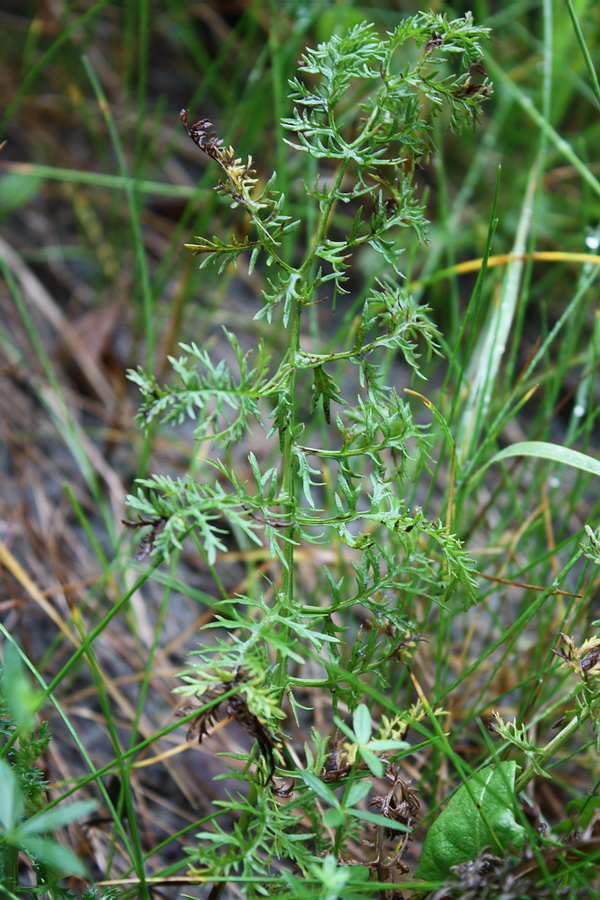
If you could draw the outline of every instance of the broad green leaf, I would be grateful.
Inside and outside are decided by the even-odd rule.
[[[508,761],[486,767],[472,776],[453,796],[447,806],[431,825],[426,837],[420,863],[414,876],[429,881],[443,880],[448,875],[450,867],[476,858],[484,847],[491,846],[493,852],[505,852],[511,845],[517,848],[523,845],[525,829],[515,821],[513,809],[515,797],[513,787],[517,763]]]

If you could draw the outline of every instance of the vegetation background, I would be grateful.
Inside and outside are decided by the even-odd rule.
[[[286,93],[303,49],[366,19],[385,31],[421,4],[346,0],[41,0],[0,2],[0,81],[3,97],[0,162],[0,413],[1,423],[0,568],[3,642],[17,642],[42,688],[52,684],[54,701],[43,706],[52,739],[42,761],[52,800],[78,786],[75,796],[100,799],[95,821],[69,825],[62,837],[97,877],[123,885],[145,872],[160,878],[186,876],[185,848],[221,794],[219,750],[235,751],[246,738],[235,726],[182,753],[186,727],[172,730],[178,673],[196,644],[198,629],[212,620],[213,581],[192,546],[169,569],[138,560],[124,501],[136,478],[151,472],[185,473],[195,449],[191,427],[143,432],[134,423],[140,396],[125,372],[141,364],[163,381],[181,340],[224,352],[220,328],[233,326],[249,347],[262,335],[276,351],[281,337],[254,320],[264,277],[241,266],[210,276],[182,246],[194,236],[228,233],[231,212],[213,193],[216,174],[180,128],[179,109],[189,108],[193,118],[208,118],[241,158],[251,155],[262,180],[277,170],[277,186],[291,193],[304,175],[301,165],[280,139],[279,119],[292,111]],[[477,429],[484,458],[517,441],[542,440],[597,457],[600,335],[597,286],[600,211],[598,85],[600,9],[595,2],[472,2],[429,5],[452,18],[472,9],[475,21],[492,29],[485,65],[495,89],[479,124],[458,135],[438,135],[439,152],[419,167],[419,189],[432,224],[429,242],[406,250],[404,274],[443,335],[445,359],[427,362],[428,383],[410,384],[400,364],[390,368],[399,390],[411,386],[439,407],[460,442],[465,396],[454,390],[457,370],[475,376],[486,334],[507,345]],[[563,631],[581,645],[599,614],[597,559],[578,556],[586,525],[598,529],[598,477],[553,461],[517,458],[489,470],[477,494],[464,503],[460,534],[481,573],[478,607],[445,614],[426,602],[418,611],[418,629],[429,637],[414,653],[413,669],[432,705],[450,711],[444,726],[458,758],[475,767],[488,750],[480,725],[496,710],[527,725],[530,739],[542,747],[552,738],[551,724],[569,708],[571,687],[554,654]],[[561,755],[552,778],[536,778],[530,796],[550,826],[563,824],[584,796],[598,807],[599,784],[594,735],[589,730]],[[233,546],[218,558],[217,572],[229,596],[241,591],[258,567],[268,572],[268,553]],[[452,759],[444,751],[408,766],[407,775],[419,783],[426,768],[430,796],[440,803],[456,783]],[[451,475],[448,459],[434,453],[435,477],[422,488],[432,508],[442,510]],[[470,302],[489,231],[499,166],[500,177],[492,255],[476,308]],[[126,846],[107,813],[107,794],[129,823],[130,844]],[[324,736],[331,732],[328,704],[314,694],[314,723]],[[322,547],[306,549],[307,585],[328,558]],[[242,475],[249,450],[262,457],[270,450],[259,434],[238,452]],[[532,617],[527,612],[555,581],[556,590]],[[432,414],[415,399],[415,416],[429,424]],[[417,835],[407,862],[416,861],[423,834]],[[94,778],[105,773],[103,798]],[[200,887],[186,886],[191,896],[204,896]],[[91,651],[77,653],[91,634]],[[508,266],[509,253],[524,257]]]

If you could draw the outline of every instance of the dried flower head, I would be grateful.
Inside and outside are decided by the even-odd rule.
[[[234,201],[242,205],[246,205],[248,191],[253,188],[257,181],[256,173],[252,166],[252,157],[249,157],[246,163],[242,162],[241,158],[236,158],[234,149],[230,146],[225,148],[223,143],[212,129],[212,123],[206,119],[200,120],[192,125],[188,124],[188,111],[183,108],[180,112],[180,118],[183,126],[191,140],[205,153],[220,164],[230,181],[230,185],[220,185],[221,190],[232,197]]]
[[[573,638],[561,633],[562,642],[566,647],[566,651],[562,649],[553,651],[558,656],[564,660],[562,667],[574,669],[579,675],[586,679],[600,676],[600,637],[592,637],[585,640],[580,647],[576,647],[575,642]]]
[[[222,681],[204,693],[199,700],[200,706],[197,716],[192,720],[187,733],[188,740],[197,735],[198,743],[202,743],[204,737],[209,736],[216,723],[224,718],[234,719],[257,742],[260,754],[266,764],[267,772],[265,783],[271,782],[278,762],[282,761],[281,751],[283,747],[282,743],[259,717],[250,711],[247,701],[243,695],[246,673],[240,670],[234,674],[233,679]],[[194,712],[194,707],[186,706],[178,709],[175,714],[182,717]],[[206,709],[207,701],[220,701]],[[237,692],[231,694],[232,689]]]

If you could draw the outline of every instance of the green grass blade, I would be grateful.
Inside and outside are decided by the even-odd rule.
[[[496,454],[490,459],[485,468],[494,463],[513,457],[523,456],[536,458],[555,462],[575,468],[596,476],[600,476],[600,461],[586,454],[581,453],[570,448],[542,441],[524,441],[508,446]]]

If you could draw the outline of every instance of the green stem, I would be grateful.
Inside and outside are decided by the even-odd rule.
[[[589,709],[584,709],[580,715],[575,715],[571,721],[564,727],[546,747],[543,752],[536,760],[537,768],[543,768],[555,754],[577,731],[583,723],[589,718],[590,714]],[[537,773],[535,768],[530,764],[515,781],[515,793],[518,794],[533,780]]]
[[[282,479],[280,500],[287,512],[287,518],[290,523],[285,532],[286,539],[284,549],[285,564],[282,573],[281,595],[288,609],[292,609],[294,604],[294,535],[296,530],[295,515],[295,465],[293,445],[296,425],[295,404],[296,370],[292,364],[284,389],[289,398],[289,416],[285,424],[282,439]],[[300,341],[301,307],[300,302],[295,301],[292,308],[290,323],[289,350],[289,358],[293,360],[298,352]],[[287,657],[278,651],[275,679],[276,686],[283,690],[287,682]],[[283,640],[287,643],[289,632],[289,627]]]
[[[18,862],[19,850],[14,846],[6,843],[4,851],[4,859],[5,863],[4,870],[4,883],[3,888],[8,895],[13,895],[19,890],[18,877]]]
[[[331,213],[337,201],[337,195],[341,187],[346,172],[350,163],[349,158],[342,161],[338,169],[332,185],[329,197],[323,205],[319,218],[316,233],[311,247],[300,269],[303,274],[309,271],[313,263],[316,251],[325,238]]]
[[[295,403],[296,385],[296,367],[295,362],[300,352],[300,333],[302,309],[302,300],[296,300],[293,304],[290,317],[287,359],[292,361],[284,389],[290,399],[289,416],[285,424],[282,439],[282,483],[280,497],[280,502],[287,510],[290,523],[285,534],[286,539],[284,550],[285,563],[282,574],[281,594],[288,609],[294,609],[294,558],[295,548],[294,539],[297,527],[295,522],[296,508],[296,498],[294,444],[296,425]],[[337,192],[341,185],[350,160],[344,160],[338,168],[329,199],[323,206],[312,246],[298,271],[301,279],[310,271],[317,249],[325,237],[331,212],[336,201]],[[275,675],[275,684],[283,690],[287,682],[287,657],[279,651]],[[282,636],[285,643],[289,637],[289,627],[286,634]]]
[[[567,7],[573,26],[575,34],[585,61],[592,86],[598,104],[600,107],[600,86],[594,64],[585,40],[583,32],[572,0],[567,0]]]

